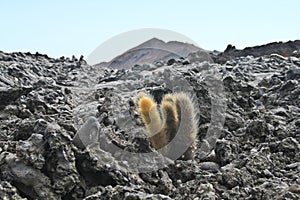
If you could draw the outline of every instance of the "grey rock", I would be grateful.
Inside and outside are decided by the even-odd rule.
[[[292,79],[296,79],[296,80],[298,79],[299,81],[300,77],[300,68],[292,68],[294,69],[289,69],[286,73],[286,77],[288,80]]]
[[[75,144],[78,148],[82,148],[82,149],[93,143],[98,141],[100,132],[100,125],[96,118],[94,117],[90,117],[85,123],[78,131],[74,137],[73,140],[74,146]]]
[[[31,87],[15,88],[5,88],[1,87],[0,90],[0,109],[1,110],[7,105],[13,102],[22,96],[22,95],[27,94],[33,89]]]
[[[236,48],[236,47],[230,44],[227,47],[224,52],[222,52],[216,55],[212,55],[215,62],[223,64],[223,63],[234,58],[238,58],[244,56],[251,55],[257,57],[274,54],[277,54],[282,55],[280,56],[275,56],[281,60],[283,55],[284,56],[289,57],[287,56],[298,55],[295,51],[299,51],[300,47],[300,43],[299,39],[294,41],[289,41],[284,43],[282,42],[275,42],[264,45],[257,46],[251,47],[245,47],[247,48],[241,50],[237,49]]]
[[[299,186],[300,134],[299,130],[300,104],[300,92],[298,72],[299,66],[299,58],[272,54],[270,46],[244,50],[248,55],[238,56],[240,52],[232,46],[223,55],[225,65],[210,62],[185,58],[175,58],[171,66],[165,61],[160,61],[155,64],[139,64],[128,70],[121,70],[87,65],[83,59],[67,58],[54,59],[38,53],[0,53],[0,173],[0,191],[1,197],[13,199],[199,199],[288,199],[299,199]],[[139,91],[150,92],[159,104],[164,94],[181,90],[191,93],[198,110],[199,126],[198,143],[194,159],[186,161],[167,159],[151,147],[146,131],[138,114],[134,98]],[[283,52],[287,52],[291,44],[282,44]],[[248,54],[257,50],[257,54]]]
[[[217,141],[215,149],[216,157],[217,162],[222,166],[223,166],[230,163],[231,162],[235,159],[236,159],[238,154],[237,153],[238,149],[237,145],[232,142],[224,140],[220,140],[218,141]]]
[[[46,176],[40,171],[30,166],[24,164],[19,158],[14,155],[10,153],[3,153],[0,155],[1,161],[1,175],[4,179],[14,181],[19,190],[26,194],[27,197],[33,198],[38,198],[57,199],[58,197],[52,190],[50,184],[50,179]]]
[[[28,198],[23,198],[18,194],[17,189],[8,182],[6,181],[1,181],[0,186],[0,195],[2,199],[10,199],[21,200],[25,200]]]
[[[201,162],[199,165],[200,169],[205,170],[207,170],[213,172],[218,172],[220,168],[220,167],[217,163],[211,162]]]

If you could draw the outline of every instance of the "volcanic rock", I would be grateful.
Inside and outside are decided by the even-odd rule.
[[[231,46],[226,54],[231,55],[224,64],[220,64],[192,59],[183,64],[184,58],[152,64],[137,65],[122,70],[96,66],[89,66],[83,59],[53,58],[37,53],[0,53],[0,194],[3,199],[143,199],[300,199],[299,187],[300,134],[299,130],[300,108],[299,64],[300,59],[289,54],[282,56],[276,54],[239,56]],[[197,149],[193,161],[169,160],[151,147],[145,128],[138,115],[135,104],[135,97],[139,91],[150,92],[158,103],[165,93],[182,91],[190,93],[198,110],[199,128]],[[282,49],[293,48],[291,43],[278,43],[274,46],[283,45]]]
[[[229,44],[225,50],[225,51],[218,54],[211,54],[212,58],[214,62],[222,64],[227,63],[225,62],[234,58],[250,56],[259,57],[267,55],[276,54],[283,55],[281,56],[287,57],[294,56],[299,58],[300,46],[300,40],[296,40],[294,41],[289,41],[284,43],[282,42],[276,42],[270,43],[263,45],[251,47],[247,47],[241,50],[237,49],[234,45]]]

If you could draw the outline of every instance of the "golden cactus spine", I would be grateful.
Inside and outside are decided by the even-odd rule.
[[[180,158],[185,160],[193,158],[197,140],[198,124],[196,116],[196,112],[193,101],[191,99],[187,94],[183,93],[166,94],[163,98],[160,105],[160,111],[158,110],[158,106],[154,99],[150,94],[140,93],[137,98],[138,111],[146,127],[151,144],[156,150],[163,149],[162,153],[169,157],[177,159],[179,154]],[[183,148],[185,151],[181,152]]]

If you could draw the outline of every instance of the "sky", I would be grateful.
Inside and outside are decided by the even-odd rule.
[[[293,40],[300,39],[299,12],[300,0],[286,0],[282,1],[270,0],[254,0],[248,1],[234,0],[220,1],[212,0],[208,1],[196,0],[118,0],[104,1],[100,0],[74,1],[68,0],[61,1],[55,0],[46,0],[42,1],[34,0],[19,1],[15,0],[9,0],[0,2],[0,50],[6,52],[13,52],[20,51],[33,53],[38,52],[47,54],[52,57],[69,56],[74,55],[78,58],[81,54],[86,58],[99,46],[112,38],[129,31],[148,28],[165,29],[179,33],[194,41],[202,48],[209,50],[216,50],[223,51],[229,43],[240,49],[250,46],[260,45],[272,42]],[[130,44],[124,40],[120,46]]]

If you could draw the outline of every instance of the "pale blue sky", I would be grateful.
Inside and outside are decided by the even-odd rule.
[[[192,39],[204,49],[213,50],[224,50],[229,42],[239,48],[262,44],[275,41],[284,41],[300,39],[300,0],[286,0],[282,1],[270,0],[253,0],[249,1],[233,0],[222,1],[210,0],[203,1],[199,0],[187,0],[183,1],[169,0],[114,0],[104,1],[98,0],[82,1],[68,0],[62,1],[54,0],[50,1],[26,0],[22,1],[12,0],[0,2],[0,16],[1,20],[0,37],[0,50],[7,52],[18,51],[25,51],[46,53],[53,57],[77,55],[76,56],[84,55],[86,58],[97,46],[114,36],[130,30],[142,28],[158,28],[171,30],[182,34]]]

